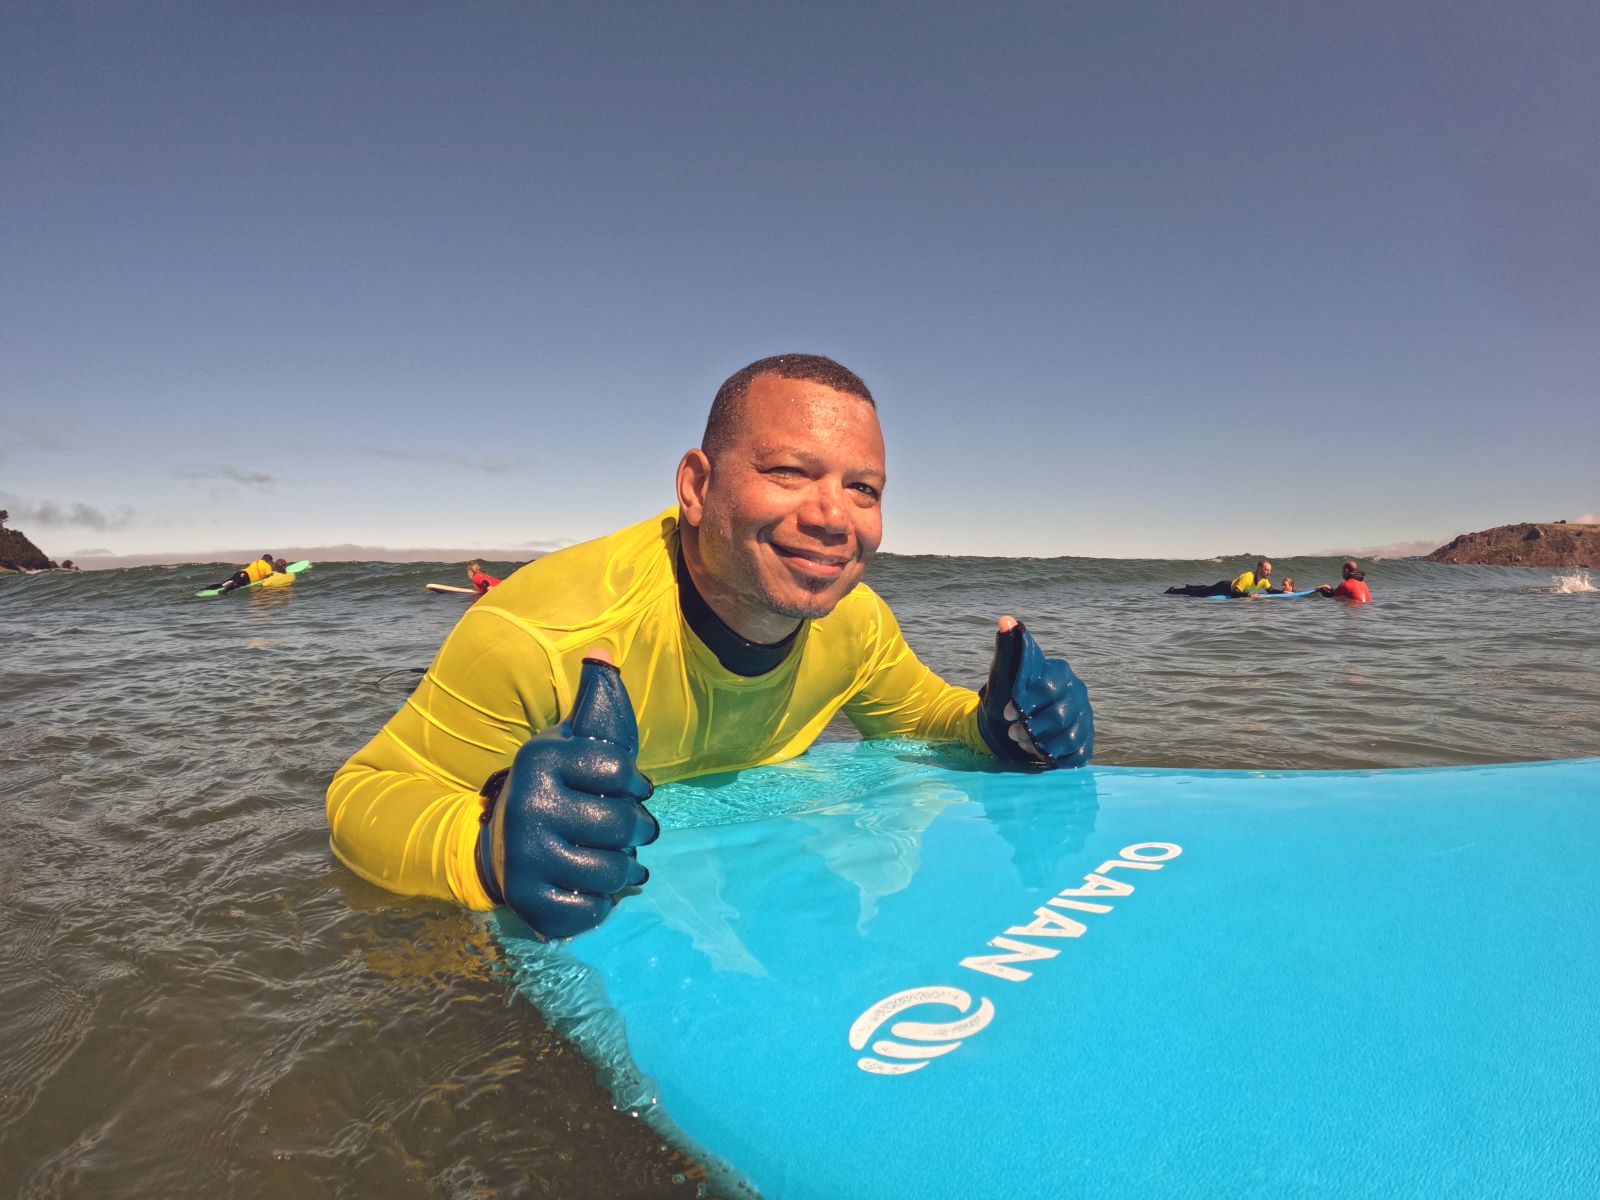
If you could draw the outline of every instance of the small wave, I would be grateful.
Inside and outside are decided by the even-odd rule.
[[[1550,592],[1558,594],[1593,593],[1600,590],[1592,581],[1589,572],[1585,570],[1580,570],[1570,575],[1560,575],[1553,577]]]

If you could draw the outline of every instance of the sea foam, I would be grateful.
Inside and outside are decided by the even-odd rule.
[[[1580,570],[1571,575],[1557,576],[1553,578],[1551,591],[1559,594],[1590,593],[1600,591],[1591,580],[1589,572],[1585,570]]]

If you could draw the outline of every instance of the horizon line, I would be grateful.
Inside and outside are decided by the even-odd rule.
[[[395,548],[349,544],[318,546],[289,546],[273,551],[274,555],[292,562],[304,559],[314,562],[465,563],[476,560],[495,563],[526,563],[549,553],[552,549],[518,548],[467,549],[456,547]],[[255,552],[225,549],[212,551],[183,551],[119,554],[83,554],[61,557],[58,562],[70,561],[80,568],[92,570],[147,566],[209,565],[251,562],[258,556]]]
[[[368,547],[351,544],[314,547],[287,547],[273,555],[292,562],[304,559],[314,563],[363,562],[463,564],[475,560],[491,563],[527,564],[554,550],[494,548],[470,551],[460,548],[429,547],[411,548]],[[256,555],[250,551],[215,551],[66,556],[55,561],[69,562],[84,570],[103,570],[153,566],[222,565],[253,561]],[[1179,556],[1167,555],[1015,555],[1003,556],[925,552],[883,552],[884,557],[993,558],[1035,559],[1072,558],[1129,562],[1224,562],[1228,560],[1257,560],[1265,556],[1252,552],[1229,552],[1210,555]],[[1351,557],[1384,560],[1425,556],[1430,551],[1402,549],[1399,545],[1348,550],[1326,550],[1276,555],[1279,559]]]

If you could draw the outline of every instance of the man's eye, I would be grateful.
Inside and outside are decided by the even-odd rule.
[[[880,498],[880,493],[878,489],[869,484],[863,483],[856,483],[849,486],[860,493],[870,498],[875,500]]]

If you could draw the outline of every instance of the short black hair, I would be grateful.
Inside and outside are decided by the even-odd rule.
[[[783,379],[816,383],[861,399],[875,408],[875,399],[861,378],[833,359],[816,354],[784,354],[756,360],[733,374],[718,389],[709,414],[701,444],[702,451],[713,458],[732,441],[742,418],[742,402],[752,382],[761,375],[771,374]]]

